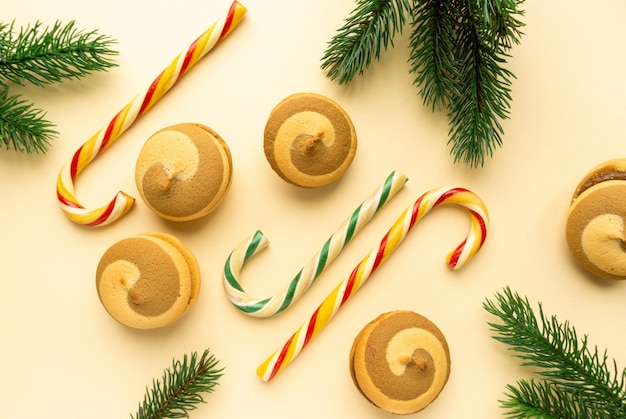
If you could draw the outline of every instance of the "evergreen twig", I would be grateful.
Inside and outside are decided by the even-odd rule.
[[[502,293],[497,293],[494,301],[486,300],[483,306],[485,310],[499,318],[501,323],[490,322],[489,325],[496,334],[494,339],[507,344],[517,357],[522,360],[522,365],[533,367],[544,381],[540,383],[518,381],[518,387],[509,386],[509,400],[502,402],[502,407],[509,408],[513,418],[536,417],[533,412],[541,406],[560,418],[626,418],[626,369],[620,372],[615,361],[609,364],[607,352],[600,353],[597,347],[591,347],[587,336],[579,337],[574,327],[567,322],[561,323],[555,316],[547,317],[540,303],[538,315],[532,308],[527,298],[523,298],[506,287]],[[572,416],[571,412],[583,412]],[[560,406],[557,402],[565,404]]]
[[[218,362],[207,348],[198,361],[196,352],[192,352],[189,357],[185,354],[182,362],[178,360],[173,360],[171,368],[165,369],[161,380],[153,380],[153,387],[147,390],[143,401],[139,406],[135,416],[130,417],[134,419],[188,418],[188,411],[196,409],[196,404],[205,402],[201,394],[213,392],[218,383],[218,379],[223,375],[223,368],[218,368]]]
[[[503,131],[500,121],[508,118],[512,99],[510,92],[513,73],[505,68],[511,47],[520,41],[523,24],[519,18],[524,12],[518,8],[524,0],[374,0],[357,0],[357,7],[353,10],[346,23],[331,40],[322,59],[322,68],[330,79],[338,79],[340,84],[347,83],[367,68],[374,59],[378,60],[381,49],[393,44],[393,36],[400,32],[408,14],[411,21],[409,72],[416,74],[413,83],[417,87],[425,105],[437,109],[446,109],[450,121],[449,142],[455,162],[461,161],[473,167],[483,166],[486,157],[492,157],[494,149],[501,146]]]
[[[419,93],[425,104],[432,107],[433,111],[437,109],[446,109],[453,100],[460,95],[458,87],[458,81],[460,77],[459,62],[457,58],[455,38],[460,17],[459,10],[463,0],[425,0],[416,2],[411,12],[413,17],[412,24],[413,30],[410,37],[411,53],[409,60],[411,64],[411,73],[416,73],[414,84],[421,87]]]
[[[0,22],[0,144],[5,144],[5,148],[27,153],[45,153],[48,149],[51,141],[57,134],[52,123],[45,118],[45,112],[35,107],[33,103],[24,99],[19,95],[12,95],[8,92],[10,84],[24,85],[28,83],[41,86],[69,79],[78,79],[96,71],[104,71],[116,65],[111,58],[118,53],[110,48],[116,41],[109,37],[100,35],[95,31],[86,32],[76,28],[74,20],[64,25],[58,21],[51,27],[44,27],[40,21],[18,31],[13,23],[9,24]]]
[[[361,75],[373,60],[379,60],[381,52],[389,46],[393,46],[393,37],[397,32],[401,32],[405,22],[405,14],[410,8],[408,0],[357,0],[356,8],[331,40],[323,57],[322,69],[327,70],[328,77],[333,80],[337,79],[340,84],[349,83],[357,74]]]
[[[108,36],[100,35],[95,31],[86,32],[78,29],[73,20],[64,25],[58,21],[50,27],[45,27],[38,20],[34,25],[25,27],[17,31],[13,23],[0,28],[0,74],[0,80],[4,83],[11,82],[22,86],[26,82],[40,86],[65,80],[81,78],[96,71],[103,71],[116,65],[110,58],[118,53],[110,48],[116,41]]]
[[[49,146],[51,140],[58,134],[53,128],[53,124],[45,119],[43,110],[34,107],[32,103],[27,101],[16,95],[9,95],[7,88],[0,86],[0,144],[4,144],[7,149],[13,149],[20,152],[30,153],[42,153],[46,151]]]
[[[507,118],[511,100],[510,91],[511,79],[515,76],[501,66],[506,62],[507,54],[496,40],[491,28],[487,26],[486,18],[480,20],[473,16],[472,8],[465,5],[461,9],[461,23],[457,31],[456,48],[459,60],[458,95],[453,97],[449,105],[450,135],[451,150],[455,161],[461,160],[472,166],[483,166],[486,155],[491,157],[495,148],[501,146],[501,136],[504,132],[499,120]]]
[[[565,391],[559,386],[543,380],[531,380],[519,380],[516,386],[508,385],[506,395],[507,399],[500,402],[502,407],[507,410],[506,417],[513,419],[539,418],[546,419],[560,419],[569,418],[573,419],[592,418],[601,418],[606,417],[604,413],[578,394]]]
[[[457,49],[460,62],[459,79],[459,95],[453,99],[449,107],[449,117],[451,122],[450,141],[455,161],[461,160],[472,166],[483,166],[485,157],[491,157],[495,148],[501,146],[504,131],[499,121],[508,118],[511,101],[510,88],[515,75],[505,68],[511,46],[519,42],[521,22],[514,17],[522,12],[517,11],[517,2],[513,0],[494,2],[483,0],[482,10],[472,7],[475,3],[467,2],[461,9],[461,18],[457,36]]]

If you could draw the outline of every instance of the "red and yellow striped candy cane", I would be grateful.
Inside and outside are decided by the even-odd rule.
[[[318,335],[350,297],[354,295],[379,266],[383,263],[400,244],[418,221],[432,209],[441,205],[460,205],[469,211],[471,224],[468,235],[465,240],[447,255],[446,260],[449,266],[454,269],[460,268],[474,256],[482,246],[486,238],[488,225],[488,215],[486,207],[479,197],[467,189],[442,187],[430,191],[419,197],[412,207],[406,209],[379,243],[328,296],[305,323],[290,337],[286,343],[263,362],[257,369],[257,375],[264,381],[269,381],[288,364]]]
[[[71,160],[62,168],[57,180],[57,198],[62,209],[68,218],[75,223],[87,226],[102,226],[113,222],[122,217],[132,206],[135,199],[121,190],[108,204],[98,208],[85,208],[75,196],[74,184],[78,176],[90,163],[113,143],[137,119],[146,112],[186,73],[219,42],[227,36],[241,21],[248,10],[238,2],[234,1],[227,12],[226,16],[216,21],[185,50],[180,53],[155,79],[144,93],[138,95],[118,112],[111,121],[100,129],[75,152]]]

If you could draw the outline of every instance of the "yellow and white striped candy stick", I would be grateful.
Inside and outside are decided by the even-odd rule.
[[[111,121],[97,132],[76,151],[71,160],[62,169],[57,180],[57,198],[62,209],[68,218],[75,223],[87,226],[102,226],[113,222],[122,217],[132,206],[134,202],[133,197],[121,191],[107,204],[99,208],[87,208],[81,204],[75,196],[74,183],[79,174],[99,155],[113,143],[138,118],[145,113],[187,72],[219,42],[227,36],[241,21],[248,10],[235,0],[224,17],[216,21],[185,50],[180,53],[153,81],[147,90],[138,95],[118,112]]]
[[[270,381],[280,371],[298,356],[301,351],[318,335],[350,297],[354,295],[379,266],[383,263],[400,244],[418,221],[431,210],[439,205],[460,205],[469,211],[471,225],[466,239],[446,256],[446,260],[449,266],[454,269],[460,268],[474,256],[482,246],[486,238],[488,225],[488,215],[486,207],[479,197],[467,189],[443,187],[428,192],[423,195],[401,215],[380,242],[328,296],[315,311],[306,323],[301,325],[282,347],[276,351],[257,368],[257,375],[264,381]]]

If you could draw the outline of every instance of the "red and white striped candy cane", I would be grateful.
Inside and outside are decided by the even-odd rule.
[[[474,256],[482,246],[486,238],[488,225],[488,213],[483,201],[468,189],[443,187],[429,191],[417,199],[413,206],[405,210],[379,243],[327,297],[304,324],[288,339],[286,343],[265,360],[257,369],[257,375],[264,381],[269,381],[298,355],[319,333],[329,322],[350,297],[354,295],[366,281],[400,244],[419,220],[435,207],[443,205],[460,205],[469,211],[471,225],[466,239],[446,256],[446,260],[449,266],[454,269],[460,268]]]
[[[121,190],[108,204],[98,208],[87,208],[80,203],[74,191],[74,183],[81,172],[98,156],[120,137],[123,132],[132,125],[134,121],[144,114],[186,73],[219,42],[225,38],[242,20],[247,10],[240,2],[234,1],[225,16],[212,24],[210,28],[198,37],[187,49],[183,51],[158,75],[145,92],[138,95],[118,112],[111,121],[98,131],[75,152],[71,160],[62,169],[57,180],[57,198],[62,210],[71,221],[86,226],[102,226],[118,220],[133,206],[135,199]]]

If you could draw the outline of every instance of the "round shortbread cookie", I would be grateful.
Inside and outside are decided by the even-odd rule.
[[[319,187],[332,183],[342,176],[352,163],[357,149],[357,140],[355,128],[348,114],[334,101],[324,96],[311,93],[296,93],[282,100],[271,112],[264,131],[264,150],[266,157],[272,168],[283,180],[298,186],[311,188]]]
[[[206,216],[222,202],[230,188],[232,180],[232,159],[228,145],[216,132],[204,125],[193,123],[183,123],[159,130],[148,139],[140,151],[135,168],[135,179],[138,191],[145,202],[154,212],[163,218],[173,221],[189,221]]]
[[[175,322],[194,305],[198,297],[200,286],[200,273],[195,256],[191,252],[178,238],[164,233],[146,233],[120,240],[108,248],[100,259],[96,271],[96,289],[100,300],[106,310],[114,319],[127,326],[139,329],[152,329],[167,326]]]
[[[381,315],[364,327],[355,339],[350,352],[350,372],[355,385],[362,395],[374,405],[394,414],[411,414],[422,410],[436,399],[447,382],[450,372],[450,357],[448,345],[441,331],[430,320],[419,314],[409,311],[394,311]]]
[[[569,248],[574,258],[585,270],[598,277],[608,279],[626,279],[626,234],[624,228],[624,220],[626,216],[626,159],[615,159],[601,163],[586,173],[575,189],[569,210],[566,226],[566,240]]]

